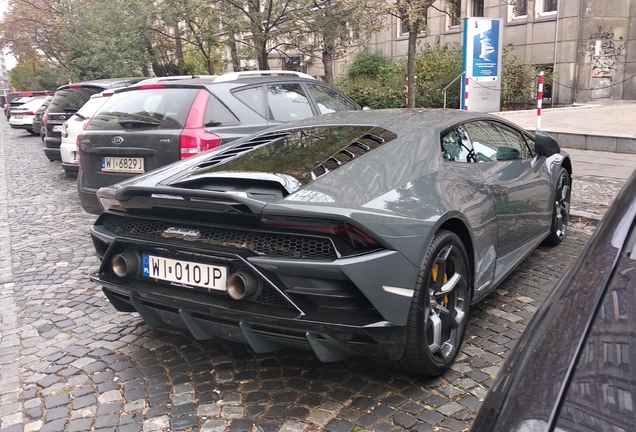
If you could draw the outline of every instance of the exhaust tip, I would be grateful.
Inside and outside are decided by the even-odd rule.
[[[255,296],[261,291],[261,284],[259,279],[252,271],[242,270],[230,275],[227,280],[227,291],[231,298],[238,300]]]
[[[137,273],[139,266],[139,260],[136,254],[129,251],[122,252],[124,253],[114,255],[111,261],[112,270],[115,275],[119,277],[125,277]]]

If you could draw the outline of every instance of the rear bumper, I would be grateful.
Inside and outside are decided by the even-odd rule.
[[[45,147],[44,149],[44,153],[47,158],[51,160],[61,160],[60,150],[60,146],[61,140],[58,138],[48,137],[48,136],[44,138],[44,143]]]
[[[67,172],[72,172],[76,173],[79,172],[79,165],[76,163],[70,163],[62,162],[62,168]]]
[[[100,214],[102,211],[101,207],[99,204],[96,194],[97,190],[95,189],[85,187],[84,175],[84,171],[80,170],[78,165],[78,177],[77,186],[80,203],[82,207],[86,212],[94,214]]]
[[[333,361],[355,354],[400,358],[406,342],[405,329],[413,292],[418,270],[397,251],[385,250],[345,258],[329,259],[294,259],[260,255],[233,247],[219,247],[171,239],[146,240],[140,231],[131,237],[116,236],[101,224],[102,216],[91,229],[92,239],[98,255],[102,258],[102,267],[91,279],[101,285],[112,304],[120,311],[138,312],[149,325],[159,326],[168,325],[186,328],[198,339],[222,338],[249,344],[257,352],[266,352],[288,347],[311,349],[322,361]],[[148,271],[148,265],[142,257],[147,254],[158,254],[166,258],[225,267],[227,275],[250,271],[260,282],[260,288],[249,297],[235,301],[224,289],[209,290],[155,279],[141,274]],[[130,272],[120,278],[112,270],[114,256],[124,256],[132,263]]]
[[[206,340],[220,338],[250,345],[256,353],[265,353],[287,348],[292,348],[313,351],[322,362],[336,361],[355,355],[367,355],[396,358],[401,356],[406,342],[405,327],[375,323],[365,326],[340,325],[326,322],[312,322],[297,318],[274,317],[263,313],[249,313],[242,310],[220,307],[194,299],[181,297],[177,300],[162,289],[155,289],[151,291],[133,290],[111,284],[97,276],[91,279],[102,285],[104,292],[111,303],[119,311],[138,312],[147,324],[154,326],[171,326],[186,329],[198,340]]]

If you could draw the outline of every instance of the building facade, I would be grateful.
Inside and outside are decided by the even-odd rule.
[[[5,60],[5,55],[0,50],[0,99],[7,96],[5,95],[10,91],[11,87],[8,73]]]
[[[462,19],[469,17],[501,18],[503,26],[503,45],[513,44],[512,52],[521,62],[541,65],[555,73],[555,81],[547,96],[556,104],[585,103],[601,99],[636,100],[636,0],[461,0],[455,14],[444,12],[443,0],[438,0],[428,12],[426,30],[419,37],[417,42],[434,44],[438,37],[442,45],[448,43],[462,43],[463,37]],[[372,52],[379,52],[397,59],[407,55],[408,36],[400,19],[387,16],[387,29],[369,39],[367,49]],[[337,60],[334,68],[335,75],[342,72],[348,59]],[[321,71],[314,67],[307,69],[311,75],[321,76]]]

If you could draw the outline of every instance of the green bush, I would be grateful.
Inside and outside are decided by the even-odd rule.
[[[502,81],[501,104],[502,109],[524,109],[532,108],[536,106],[538,78],[541,68],[535,65],[524,63],[519,63],[518,58],[512,52],[514,48],[512,44],[508,44],[502,51]],[[551,71],[544,71],[544,84],[549,84],[553,82],[554,76]]]
[[[444,106],[444,100],[443,89],[462,73],[462,50],[460,45],[456,43],[440,46],[439,38],[434,45],[425,44],[423,49],[416,56],[416,107],[439,108]],[[447,89],[447,108],[460,108],[461,79],[457,81]]]
[[[391,58],[380,53],[370,53],[365,51],[357,55],[352,63],[346,68],[346,74],[348,79],[354,81],[360,78],[381,79],[385,73],[385,69],[392,67],[393,61]]]
[[[352,63],[347,66],[345,72],[335,78],[335,86],[362,105],[375,109],[405,107],[406,58],[395,61],[381,54],[364,52],[355,57]],[[439,108],[444,106],[443,89],[462,73],[462,47],[457,43],[440,46],[439,38],[433,45],[426,43],[416,56],[416,107]],[[528,64],[520,64],[515,56],[511,54],[512,46],[508,45],[502,52],[502,86],[501,103],[502,109],[514,109],[536,105],[536,87],[539,67]],[[447,89],[446,104],[447,108],[460,108],[460,103],[462,79],[458,79]],[[553,79],[552,73],[546,73],[545,83],[549,84]]]

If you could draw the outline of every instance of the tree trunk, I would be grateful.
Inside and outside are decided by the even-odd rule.
[[[233,32],[230,32],[228,36],[228,44],[230,51],[233,70],[234,72],[238,72],[240,67],[240,63],[239,59],[235,36]]]
[[[175,52],[177,60],[177,64],[180,75],[184,73],[184,66],[185,64],[183,52],[182,41],[180,35],[180,30],[177,22],[173,28],[175,35]]]
[[[416,104],[416,92],[415,69],[415,63],[417,43],[417,38],[419,27],[419,20],[415,20],[411,25],[409,29],[408,47],[407,54],[407,73],[408,85],[407,89],[408,93],[408,108],[415,108]]]
[[[259,70],[269,70],[268,58],[268,54],[266,46],[267,46],[267,39],[260,41],[254,40],[258,50],[258,56]]]
[[[322,61],[325,73],[324,78],[325,83],[329,85],[333,85],[333,61],[331,57],[331,49],[324,48],[322,54]]]

